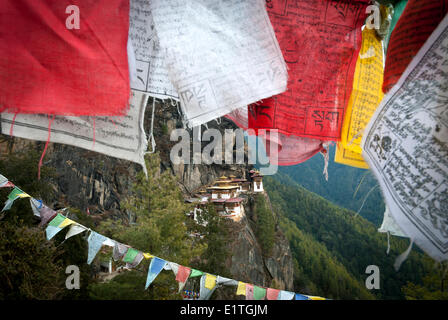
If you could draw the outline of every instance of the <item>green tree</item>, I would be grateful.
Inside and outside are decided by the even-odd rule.
[[[264,256],[269,256],[272,251],[275,239],[275,223],[272,211],[268,208],[264,194],[257,194],[255,197],[255,212],[256,228],[255,233],[259,243],[262,248]]]
[[[225,263],[230,255],[230,250],[227,245],[229,242],[229,223],[231,223],[217,213],[213,204],[209,204],[200,216],[200,222],[204,221],[206,225],[201,232],[204,237],[204,243],[207,247],[201,256],[200,262],[196,265],[194,265],[196,268],[210,273],[227,277],[231,276]]]
[[[160,166],[160,159],[158,154],[154,154],[147,157],[146,164],[148,171],[148,179],[141,171],[137,176],[133,188],[132,195],[122,202],[122,209],[126,210],[130,217],[130,223],[126,224],[121,221],[108,220],[101,223],[98,229],[102,234],[139,250],[182,265],[188,266],[193,257],[200,255],[203,247],[195,243],[194,239],[190,236],[187,227],[187,218],[186,214],[191,208],[185,203],[175,178],[169,171],[161,173]],[[179,298],[177,291],[177,284],[172,273],[162,272],[156,279],[148,290],[144,290],[149,262],[145,258],[135,270],[116,277],[108,283],[98,283],[90,286],[92,298],[118,299],[172,299]]]
[[[428,275],[423,278],[423,283],[422,285],[409,282],[402,289],[403,293],[404,293],[407,300],[448,300],[448,279],[446,275],[448,268],[447,262],[438,264],[438,268]],[[444,282],[442,287],[442,281]]]

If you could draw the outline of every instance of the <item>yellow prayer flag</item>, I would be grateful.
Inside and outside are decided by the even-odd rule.
[[[61,222],[61,223],[58,227],[62,229],[63,228],[76,222],[70,219],[66,218],[65,219],[65,220]]]
[[[23,198],[32,197],[26,193],[21,193],[16,195],[20,198]]]
[[[361,144],[363,132],[373,114],[380,103],[383,97],[382,87],[384,66],[383,65],[383,51],[381,39],[377,38],[375,30],[365,27],[362,33],[362,43],[358,59],[356,64],[353,83],[353,89],[347,105],[341,132],[341,144],[343,149],[356,153],[360,155],[362,153]],[[361,156],[355,163],[364,162]],[[352,165],[343,160],[341,163]],[[340,152],[339,159],[344,159]]]
[[[368,169],[369,168],[367,164],[364,160],[360,153],[353,152],[351,151],[342,147],[341,143],[337,143],[337,146],[334,161],[342,164],[360,168],[364,169]]]
[[[148,253],[143,253],[144,258],[146,259],[150,259],[154,257],[154,256]]]
[[[210,290],[214,288],[216,284],[216,281],[217,277],[213,275],[207,274],[206,273],[205,284],[205,288],[210,289]]]
[[[322,297],[316,296],[306,296],[312,300],[325,300],[327,299]]]
[[[246,295],[246,283],[239,281],[238,284],[236,295]]]

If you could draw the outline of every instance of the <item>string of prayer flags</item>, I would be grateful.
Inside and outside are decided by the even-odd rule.
[[[408,65],[431,34],[436,28],[445,16],[448,10],[448,0],[409,0],[396,25],[390,37],[389,47],[387,51],[384,75],[383,92],[387,93],[398,81]]]
[[[353,87],[350,98],[347,105],[341,132],[341,140],[338,144],[336,152],[335,161],[339,163],[361,168],[369,168],[361,156],[362,150],[360,146],[362,138],[362,133],[383,97],[382,87],[383,79],[383,50],[381,40],[377,37],[375,29],[370,29],[366,27],[362,30],[362,43],[354,74]]]
[[[367,16],[365,12],[369,2],[368,0],[349,1],[336,1],[272,0],[267,10],[288,67],[288,87],[287,91],[271,98],[263,100],[260,104],[251,106],[249,112],[249,128],[257,129],[277,129],[280,133],[323,140],[339,140],[344,113],[351,92],[355,65],[361,42],[361,27]]]
[[[149,286],[163,269],[167,263],[168,262],[164,260],[157,257],[155,257],[151,260],[148,272],[147,277],[145,288],[146,290]]]
[[[244,295],[245,297],[246,293],[246,283],[239,281],[238,284],[236,295]]]
[[[280,292],[280,290],[269,288],[267,290],[266,296],[267,300],[277,300]]]
[[[263,300],[265,298],[266,294],[266,289],[261,287],[259,287],[254,285],[253,288],[253,296],[254,300]]]
[[[63,227],[61,227],[62,223],[67,219],[66,217],[58,213],[49,223],[46,229],[46,234],[47,240],[51,240],[53,237],[63,229]],[[67,224],[64,224],[64,226],[67,226]]]
[[[203,1],[193,0],[186,2],[182,0],[152,0],[150,4],[154,25],[170,79],[179,96],[184,120],[189,127],[194,127],[225,115],[236,109],[285,91],[288,77],[285,63],[267,14],[264,0],[230,0],[225,2],[218,0]]]
[[[448,135],[447,112],[448,99],[446,95],[448,66],[446,62],[446,49],[448,45],[448,14],[427,40],[403,73],[400,79],[385,97],[370,120],[362,141],[363,156],[377,179],[381,188],[389,211],[401,230],[432,258],[438,261],[448,260],[448,234],[447,229],[448,183]],[[409,1],[403,16],[414,1]],[[401,17],[397,26],[402,23]],[[420,24],[417,18],[415,24]],[[427,10],[433,7],[428,5]]]
[[[91,231],[89,235],[87,240],[88,242],[88,255],[87,264],[91,264],[91,263],[101,248],[103,244],[108,238],[104,236],[93,231]]]
[[[306,296],[301,294],[297,294],[296,292],[295,296],[295,300],[309,300],[311,299]]]
[[[15,200],[22,198],[30,197],[29,195],[24,192],[19,188],[18,187],[14,187],[14,188],[10,193],[3,209],[1,210],[4,211],[9,210],[12,206]]]
[[[292,292],[281,290],[278,296],[278,300],[291,300],[295,297],[295,293],[293,292]]]
[[[212,275],[204,272],[179,265],[176,263],[163,260],[148,253],[144,253],[129,246],[122,244],[95,232],[88,228],[72,220],[61,214],[67,209],[59,210],[58,214],[54,210],[48,209],[55,213],[46,229],[47,240],[49,240],[65,227],[70,226],[69,230],[65,236],[65,240],[85,231],[89,230],[88,243],[88,259],[87,264],[91,263],[103,245],[105,245],[113,248],[113,257],[115,261],[123,258],[123,260],[128,268],[133,268],[140,263],[143,258],[152,259],[150,263],[145,289],[150,285],[162,270],[172,270],[176,276],[176,279],[182,287],[189,278],[201,276],[200,283],[200,295],[199,300],[208,300],[217,288],[223,286],[237,286],[237,295],[243,295],[247,296],[252,300],[260,300],[266,297],[274,300],[278,295],[278,300],[287,299],[291,300],[294,293],[268,288],[259,287],[232,279],[224,277]],[[42,210],[48,207],[43,204],[42,201],[31,197],[30,202],[35,215],[40,215],[43,221]]]

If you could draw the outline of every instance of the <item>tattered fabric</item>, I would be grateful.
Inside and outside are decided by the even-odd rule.
[[[14,188],[10,193],[3,209],[1,210],[4,211],[9,210],[12,206],[15,200],[22,198],[30,197],[30,195],[29,195],[24,192],[19,188],[18,187],[14,187]]]
[[[148,272],[147,277],[145,288],[146,290],[149,286],[163,269],[167,263],[168,262],[164,260],[157,257],[154,257],[151,261]]]
[[[63,229],[59,227],[67,218],[64,216],[60,214],[57,214],[49,223],[46,229],[46,234],[47,240],[51,240],[56,234],[62,230]]]
[[[282,92],[286,90],[287,78],[286,66],[266,12],[264,0],[230,0],[226,1],[214,0],[191,0],[187,2],[182,0],[152,0],[150,5],[155,27],[170,79],[179,95],[185,123],[191,128],[225,115],[235,109]]]
[[[249,118],[249,128],[257,129],[277,129],[280,133],[323,140],[339,140],[344,111],[351,93],[354,69],[361,43],[361,27],[366,17],[366,8],[370,1],[366,0],[350,1],[346,0],[336,1],[327,0],[323,1],[292,0],[286,2],[282,0],[272,0],[268,6],[268,13],[288,67],[288,91],[263,101],[250,107]]]
[[[92,230],[87,240],[88,242],[88,255],[87,264],[91,264],[91,263],[102,246],[104,241],[106,241],[108,238],[104,236],[93,231]]]
[[[129,0],[79,0],[75,1],[65,0],[15,0],[2,2],[2,11],[0,21],[0,29],[2,33],[0,44],[0,106],[12,113],[33,113],[63,115],[99,115],[103,116],[126,115],[130,91],[127,51],[127,44],[129,25]],[[79,20],[79,28],[69,28],[72,25],[76,27],[75,20]]]

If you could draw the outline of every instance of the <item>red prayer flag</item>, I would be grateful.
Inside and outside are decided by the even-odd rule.
[[[2,0],[0,6],[0,108],[12,113],[38,113],[62,115],[89,116],[102,116],[125,115],[128,108],[130,92],[127,52],[127,46],[129,23],[129,0]],[[73,6],[79,8],[79,30],[75,27],[76,11]]]
[[[178,271],[176,277],[176,281],[184,283],[185,282],[186,282],[190,274],[191,270],[190,268],[183,266],[179,265],[178,267]]]
[[[352,1],[344,0],[335,1],[331,0],[321,1],[293,0],[272,0],[267,3],[268,13],[288,68],[288,88],[286,92],[265,100],[259,105],[249,106],[249,128],[258,129],[278,129],[280,133],[323,140],[339,140],[344,113],[352,88],[352,84],[355,66],[361,43],[361,28],[367,16],[365,12],[369,1],[365,0]]]
[[[278,298],[278,297],[280,290],[269,288],[267,290],[267,299],[270,300],[277,300]]]
[[[445,16],[448,10],[448,0],[409,0],[391,35],[387,51],[384,75],[383,88],[383,92],[386,93],[395,85],[411,61],[423,45]]]

